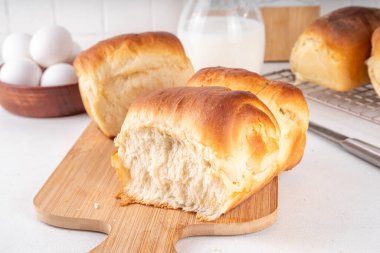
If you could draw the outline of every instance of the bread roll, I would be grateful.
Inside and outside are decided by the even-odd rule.
[[[188,86],[222,86],[227,87],[233,90],[239,90],[248,91],[256,95],[271,111],[274,115],[281,129],[279,162],[280,164],[279,170],[287,170],[292,168],[301,160],[304,150],[306,139],[306,133],[308,126],[309,113],[305,99],[301,91],[297,88],[289,84],[281,82],[268,80],[258,74],[242,69],[232,69],[220,67],[215,67],[211,68],[206,68],[199,71],[188,81]]]
[[[298,82],[309,81],[316,84],[324,86],[337,91],[346,91],[369,82],[369,79],[365,62],[369,58],[371,49],[371,36],[373,32],[380,24],[380,9],[359,7],[347,7],[333,12],[318,19],[305,30],[303,34],[299,37],[292,50],[290,60],[291,68],[295,75]]]
[[[123,35],[108,39],[97,44],[79,55],[74,62],[74,67],[78,77],[81,96],[87,112],[107,136],[112,137],[117,135],[130,105],[136,97],[157,89],[176,86],[183,86],[194,72],[191,64],[185,53],[180,41],[173,34],[162,32],[147,32],[147,33]]]
[[[268,183],[276,175],[277,169],[278,143],[280,132],[277,122],[268,108],[254,95],[248,92],[236,91],[220,87],[178,87],[153,92],[136,100],[130,107],[120,132],[115,141],[118,150],[112,160],[123,185],[123,193],[120,195],[125,203],[142,203],[161,207],[178,208],[197,213],[197,217],[202,220],[214,220],[243,201]]]
[[[372,84],[374,88],[378,95],[379,97],[380,95],[380,27],[375,30],[375,31],[372,36],[372,54],[371,58],[367,61],[368,69],[368,73]]]

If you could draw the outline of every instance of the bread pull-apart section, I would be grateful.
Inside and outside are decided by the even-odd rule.
[[[217,87],[182,87],[156,91],[137,99],[130,107],[120,132],[115,140],[118,150],[113,157],[112,162],[123,185],[121,197],[125,203],[139,203],[162,207],[180,209],[197,213],[198,218],[204,220],[214,220],[240,203],[259,190],[275,177],[278,171],[278,158],[280,130],[275,118],[267,106],[251,93],[242,91],[233,91],[227,88]]]
[[[279,125],[281,132],[279,144],[280,145],[279,156],[279,170],[288,170],[297,165],[303,156],[306,140],[306,132],[308,127],[309,115],[308,107],[305,99],[301,91],[295,86],[282,82],[268,80],[258,74],[242,69],[236,69],[220,67],[212,67],[199,70],[189,81],[187,86],[223,86],[235,90],[248,91],[255,95],[271,110]]]
[[[163,32],[146,32],[148,33],[122,35],[102,41],[82,53],[75,59],[74,66],[78,77],[81,96],[87,112],[105,134],[110,137],[116,136],[119,132],[130,104],[139,96],[155,90],[170,87],[183,86],[194,72],[190,61],[186,56],[181,43],[177,37],[169,33]]]

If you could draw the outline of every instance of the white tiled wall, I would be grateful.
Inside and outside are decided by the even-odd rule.
[[[72,34],[75,39],[84,49],[101,39],[123,33],[140,32],[151,30],[166,30],[175,33],[180,12],[186,0],[0,0],[0,44],[5,36],[9,33],[17,31],[26,32],[31,34],[41,27],[48,24],[58,24],[67,28]]]
[[[151,9],[150,7],[151,1],[149,0],[129,1],[121,0],[104,0],[104,30],[107,35],[114,35],[120,33],[120,31],[137,32],[143,31],[149,29],[151,26]]]
[[[107,37],[122,33],[139,32],[150,30],[166,30],[175,33],[180,11],[187,0],[0,0],[0,43],[9,32],[20,31],[32,33],[42,26],[49,24],[59,24],[65,27],[72,33],[75,40],[84,48],[86,48],[101,39]],[[320,0],[321,10],[322,15],[332,10],[349,5],[356,5],[380,7],[380,0]]]

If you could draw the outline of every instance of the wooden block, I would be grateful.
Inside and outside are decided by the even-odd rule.
[[[232,235],[250,233],[264,229],[275,222],[278,199],[278,186],[277,177],[259,192],[234,209],[213,222],[201,222],[195,219],[195,214],[178,210],[158,208],[137,204],[121,207],[114,196],[119,192],[121,185],[110,162],[111,156],[115,150],[113,142],[102,134],[92,122],[47,181],[34,199],[34,205],[40,220],[54,226],[73,229],[97,231],[108,234],[108,238],[92,250],[92,252],[175,252],[175,242],[181,238],[199,235]]]
[[[292,6],[288,7],[262,7],[261,10],[265,26],[266,39],[265,54],[264,61],[288,61],[289,59],[291,50],[299,35],[303,32],[306,27],[312,23],[315,19],[319,17],[320,10],[319,6]]]

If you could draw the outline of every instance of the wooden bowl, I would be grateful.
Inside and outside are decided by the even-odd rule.
[[[0,82],[0,105],[5,109],[10,112],[21,116],[42,118],[68,116],[81,113],[85,111],[80,94],[78,84],[72,84],[59,86],[43,87],[19,86]]]

